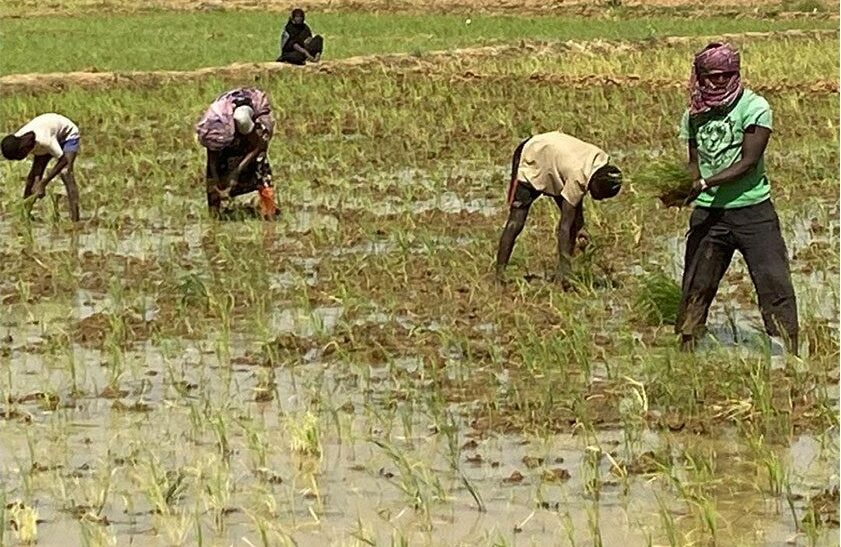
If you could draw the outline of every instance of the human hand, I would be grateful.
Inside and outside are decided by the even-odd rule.
[[[691,205],[706,188],[706,183],[701,179],[696,179],[693,183],[688,195],[684,200],[683,205],[686,206]]]
[[[576,237],[576,247],[578,251],[584,252],[591,242],[589,234],[585,230],[581,229],[578,233]]]

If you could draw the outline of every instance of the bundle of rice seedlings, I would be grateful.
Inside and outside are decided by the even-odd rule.
[[[641,189],[652,192],[666,207],[682,206],[690,194],[692,186],[692,178],[686,164],[678,162],[655,161],[642,171],[634,175],[633,182]]]
[[[642,286],[634,307],[638,317],[642,319],[645,323],[654,326],[676,323],[681,296],[681,289],[677,282],[660,271],[652,273],[646,273],[640,276]]]

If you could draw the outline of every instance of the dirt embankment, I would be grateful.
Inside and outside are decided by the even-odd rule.
[[[127,2],[123,0],[57,0],[47,3],[24,0],[4,0],[0,13],[0,17],[17,17],[119,13],[136,13],[160,10],[197,11],[247,10],[285,12],[294,7],[320,12],[347,12],[354,11],[400,13],[436,13],[562,14],[566,13],[599,14],[612,7],[621,7],[648,14],[679,11],[685,14],[703,15],[728,14],[760,15],[772,14],[776,17],[803,16],[805,12],[821,17],[838,15],[838,3],[830,0],[807,0],[799,2],[788,0],[757,2],[753,0],[498,0],[306,0],[302,2],[279,2],[272,0],[149,0],[142,2]]]
[[[535,52],[546,51],[558,52],[567,49],[573,51],[594,51],[604,53],[630,51],[644,47],[676,45],[699,42],[713,38],[734,40],[748,38],[833,36],[839,33],[834,30],[788,31],[766,33],[749,33],[731,34],[712,37],[670,37],[642,42],[608,42],[600,40],[581,42],[524,42],[514,45],[480,47],[431,52],[420,57],[409,54],[396,54],[361,56],[325,62],[301,68],[272,62],[264,63],[238,63],[225,66],[182,71],[81,72],[17,74],[0,77],[0,94],[33,93],[71,89],[99,89],[113,87],[146,87],[198,80],[211,77],[253,80],[286,70],[309,70],[325,73],[332,73],[367,66],[382,65],[459,80],[520,77],[516,76],[482,74],[468,70],[450,69],[436,61],[442,59],[449,62],[460,57],[493,57],[527,49]],[[581,77],[550,73],[529,75],[535,81],[548,81],[583,87],[615,84],[656,87],[685,85],[683,80],[665,81],[626,75],[596,75]],[[766,85],[766,90],[788,89],[819,93],[838,92],[838,81],[828,80],[813,82],[778,82]]]

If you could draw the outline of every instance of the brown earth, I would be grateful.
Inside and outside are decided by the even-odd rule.
[[[59,91],[71,88],[98,89],[123,86],[130,87],[145,87],[197,80],[209,77],[238,78],[264,76],[286,70],[310,70],[326,73],[376,65],[387,65],[391,67],[408,67],[413,70],[431,74],[440,69],[440,63],[430,62],[442,58],[450,61],[458,57],[494,57],[528,49],[533,51],[548,50],[596,51],[601,53],[630,51],[643,47],[680,45],[712,39],[735,40],[749,38],[836,36],[839,32],[834,30],[791,31],[765,33],[757,32],[708,36],[670,37],[642,42],[573,41],[557,42],[524,42],[514,45],[489,46],[430,52],[419,57],[409,54],[391,54],[354,57],[331,61],[302,68],[273,62],[261,63],[237,63],[225,66],[182,71],[79,72],[14,74],[0,77],[0,95],[13,93]],[[667,82],[625,75],[620,76],[602,75],[575,77],[558,74],[533,74],[534,81],[549,81],[584,87],[615,84],[651,87],[664,85],[677,87],[684,85],[683,80]],[[838,92],[838,81],[820,81],[816,82],[783,82],[770,85],[770,89],[809,91],[819,93]],[[447,70],[448,75],[457,80],[512,77],[485,75],[468,72],[457,74]]]
[[[463,13],[471,12],[536,14],[561,13],[604,13],[612,3],[608,0],[369,0],[309,0],[302,2],[279,2],[271,0],[167,0],[154,0],[143,2],[127,2],[123,0],[58,0],[48,3],[25,0],[7,0],[0,10],[0,17],[21,17],[47,15],[68,15],[112,13],[131,13],[158,10],[192,11],[239,10],[252,10],[284,12],[298,6],[308,11],[331,12],[343,11]],[[838,3],[827,0],[804,2],[781,1],[758,3],[752,0],[710,0],[703,2],[696,0],[616,0],[616,4],[643,13],[652,13],[677,10],[698,15],[720,13],[766,14],[773,13],[777,16],[787,13],[810,12],[817,6],[819,15],[838,14]]]

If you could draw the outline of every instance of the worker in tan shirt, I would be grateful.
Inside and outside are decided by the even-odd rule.
[[[501,277],[507,265],[517,237],[524,226],[531,205],[540,195],[547,195],[553,198],[560,210],[561,217],[556,230],[559,259],[555,280],[562,282],[570,269],[570,259],[577,239],[583,228],[583,198],[588,193],[596,200],[611,198],[619,193],[622,182],[622,172],[610,163],[610,157],[600,148],[558,131],[536,135],[522,142],[515,150],[512,161],[511,181],[508,194],[509,215],[501,237],[497,254],[496,268],[497,276]]]

